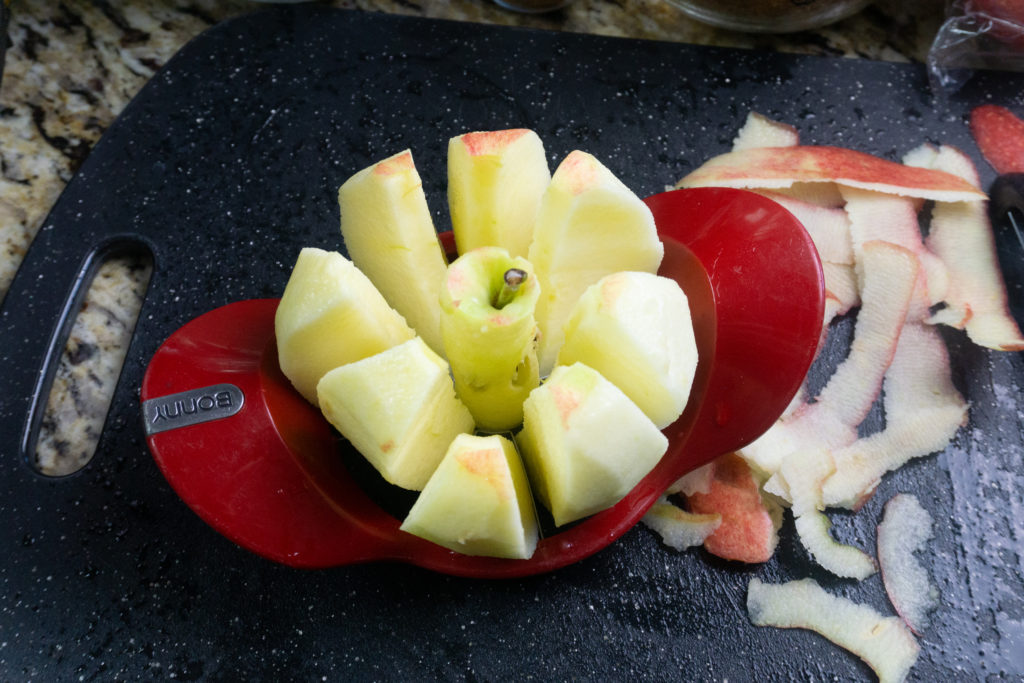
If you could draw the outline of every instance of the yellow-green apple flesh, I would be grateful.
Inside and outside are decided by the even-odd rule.
[[[496,246],[506,249],[513,257],[527,257],[541,200],[551,178],[543,143],[536,133],[527,129],[470,132],[450,139],[448,147],[448,204],[456,246],[460,255],[479,247]]]
[[[551,513],[556,524],[563,525],[612,506],[634,487],[655,466],[667,449],[668,440],[641,410],[619,389],[595,370],[580,363],[556,367],[546,382],[532,392],[525,403],[523,428],[515,437],[522,454],[537,498]]]
[[[533,265],[541,286],[541,296],[537,306],[537,319],[541,334],[539,352],[541,376],[546,376],[551,371],[563,339],[564,324],[577,300],[587,288],[606,275],[621,271],[656,272],[662,260],[663,250],[650,209],[604,165],[591,155],[574,150],[558,166],[543,197],[528,258]]]
[[[457,393],[469,409],[481,430],[496,432],[509,431],[521,425],[523,413],[522,405],[531,391],[540,384],[537,357],[537,325],[534,312],[541,290],[531,264],[521,257],[513,258],[501,247],[481,247],[463,254],[450,265],[440,294],[442,339],[451,366]]]
[[[869,665],[882,683],[896,683],[904,680],[917,659],[920,648],[912,633],[898,617],[883,616],[871,607],[827,592],[813,579],[804,579],[778,584],[766,584],[755,578],[748,584],[747,609],[751,621],[754,625],[806,629],[817,633],[842,648],[854,654]]]
[[[850,149],[826,146],[801,146],[792,147],[752,148],[724,154],[710,160],[678,182],[676,187],[694,187],[715,186],[745,189],[772,189],[789,188],[795,183],[831,183],[892,194],[946,202],[979,202],[987,198],[985,194],[960,177],[941,171],[908,166]]]
[[[410,151],[406,150],[358,172],[348,179],[338,190],[341,232],[350,258],[370,279],[389,303],[437,353],[444,354],[440,333],[438,293],[445,276],[446,260],[436,233],[419,176]]]
[[[521,459],[511,441],[499,435],[481,436],[462,434],[453,440],[443,459],[411,508],[400,529],[462,554],[527,560],[534,552],[539,535],[536,515],[527,478]]]
[[[474,431],[474,422],[468,410],[456,396],[447,363],[418,337],[375,355],[337,368],[324,375],[317,387],[320,408],[327,419],[375,468],[388,482],[406,489],[421,490],[440,462],[453,439],[459,434]]]
[[[578,300],[565,324],[565,339],[557,357],[557,365],[569,365],[580,362],[596,370],[620,389],[661,429],[673,423],[682,413],[688,399],[697,363],[697,350],[687,297],[676,281],[649,273],[625,271],[606,276],[588,288]]]
[[[284,374],[304,397],[313,404],[317,404],[316,386],[324,374],[339,366],[371,356],[413,338],[414,334],[400,314],[394,311],[366,276],[340,253],[305,247],[300,252],[290,276],[275,315],[275,331],[279,364]]]

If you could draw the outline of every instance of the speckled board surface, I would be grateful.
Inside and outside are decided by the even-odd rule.
[[[300,246],[340,247],[335,189],[352,171],[411,146],[440,229],[446,225],[444,156],[448,137],[466,130],[526,126],[541,134],[553,164],[574,147],[592,151],[639,194],[657,193],[708,157],[726,150],[749,109],[795,124],[806,142],[846,145],[895,159],[922,142],[946,142],[977,155],[964,123],[969,106],[986,100],[1021,106],[1024,80],[1002,74],[982,75],[946,104],[932,101],[921,69],[889,64],[732,51],[306,9],[276,9],[219,26],[187,46],[123,112],[69,186],[39,234],[0,312],[0,444],[0,547],[0,679],[269,679],[524,678],[740,680],[866,679],[866,666],[812,634],[752,627],[743,606],[750,577],[773,581],[813,576],[827,588],[891,614],[879,577],[857,583],[836,579],[809,563],[788,522],[777,557],[762,567],[733,566],[698,551],[677,554],[642,527],[587,561],[549,575],[503,583],[455,579],[400,565],[370,565],[309,572],[281,567],[242,551],[207,527],[174,496],[147,453],[139,420],[138,388],[148,358],[171,331],[201,313],[236,299],[279,295]],[[867,546],[886,500],[897,491],[914,492],[936,520],[936,535],[926,561],[943,603],[923,639],[912,680],[1019,679],[1024,673],[1024,590],[1021,355],[981,351],[957,333],[947,333],[957,386],[972,403],[972,419],[946,451],[912,463],[888,478],[859,514],[834,516],[839,538]],[[122,248],[149,250],[155,271],[97,456],[81,473],[61,480],[42,477],[28,469],[18,449],[50,333],[70,288],[90,270],[96,254]]]

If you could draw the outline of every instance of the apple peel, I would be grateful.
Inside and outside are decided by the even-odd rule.
[[[796,217],[808,232],[823,262],[839,264],[852,264],[854,260],[850,235],[850,221],[846,212],[842,208],[822,207],[813,202],[776,192],[762,191],[760,194],[780,204]]]
[[[938,589],[930,582],[927,570],[915,558],[914,553],[923,550],[933,535],[933,519],[914,495],[900,493],[890,499],[884,507],[883,520],[877,527],[877,551],[884,587],[891,602],[899,615],[914,633],[920,635],[929,622],[929,615],[939,604]]]
[[[823,492],[825,505],[857,508],[872,493],[884,474],[899,468],[911,459],[924,456],[944,449],[967,420],[968,404],[952,384],[949,355],[944,343],[935,328],[919,322],[907,324],[901,331],[895,354],[885,376],[883,405],[887,423],[885,429],[832,452],[837,471],[824,483]]]
[[[754,625],[784,628],[800,628],[813,631],[860,658],[872,668],[882,683],[903,681],[917,660],[920,647],[912,634],[900,618],[883,616],[867,605],[856,603],[846,598],[830,594],[811,578],[777,584],[766,584],[754,577],[749,583],[746,603],[750,620]]]
[[[946,324],[966,330],[968,337],[977,345],[998,350],[1011,351],[1024,350],[1024,336],[1009,312],[1006,289],[998,263],[992,228],[985,205],[939,202],[934,208],[926,244],[944,262],[949,271],[949,285],[945,300],[946,307],[933,317],[932,322]],[[930,167],[955,174],[977,187],[979,183],[977,171],[968,157],[954,147],[942,146],[932,153],[915,152],[910,158],[917,163],[931,163]]]
[[[971,111],[969,125],[970,130],[981,153],[998,174],[1019,173],[1024,172],[1024,122],[1006,107],[988,104],[976,107]]]
[[[854,442],[857,437],[857,427],[867,414],[879,393],[884,375],[894,355],[900,330],[905,322],[917,276],[917,259],[910,251],[886,242],[872,241],[863,245],[861,306],[854,329],[854,343],[847,358],[842,362],[820,393],[816,402],[805,404],[778,422],[761,437],[740,452],[764,472],[775,473],[789,454],[806,447],[839,448]]]
[[[822,567],[841,577],[861,580],[875,573],[877,569],[874,559],[858,548],[837,542],[829,533],[831,522],[823,512],[822,483],[836,470],[832,457],[826,449],[796,451],[785,459],[778,475],[783,478],[792,503],[792,510],[798,535],[805,548]]]
[[[757,148],[786,147],[799,145],[799,134],[794,126],[776,121],[756,112],[751,111],[733,141],[732,151]]]
[[[726,153],[710,160],[678,182],[675,187],[693,187],[714,186],[744,189],[775,189],[791,187],[796,182],[825,182],[900,195],[949,202],[978,202],[987,198],[985,194],[960,177],[942,171],[908,166],[854,150],[828,146],[797,146],[791,147],[755,148]]]
[[[765,562],[771,558],[778,543],[778,529],[781,523],[781,510],[762,497],[759,484],[746,462],[736,454],[730,453],[715,459],[710,490],[706,493],[695,493],[687,497],[687,505],[691,513],[702,514],[720,514],[722,523],[704,540],[704,547],[710,553],[724,559],[752,563]]]
[[[696,514],[685,510],[675,505],[664,496],[658,499],[641,520],[648,527],[658,534],[666,545],[680,551],[703,544],[709,535],[715,531],[722,523],[721,514]]]

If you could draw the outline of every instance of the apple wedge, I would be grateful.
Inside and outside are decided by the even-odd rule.
[[[769,189],[788,188],[799,182],[817,183],[825,182],[899,195],[949,202],[979,202],[987,198],[985,194],[961,178],[941,171],[911,167],[850,149],[826,146],[797,146],[793,147],[755,148],[726,153],[710,160],[678,182],[677,187],[719,186],[746,189]]]
[[[399,314],[392,309],[366,276],[340,253],[305,247],[300,251],[275,315],[275,330],[279,364],[284,374],[301,394],[314,405],[318,405],[316,386],[325,373],[339,366],[368,357],[413,338],[414,333]]]
[[[373,356],[336,368],[324,375],[317,386],[317,396],[324,416],[380,473],[390,483],[410,490],[421,490],[443,457],[451,441],[459,434],[473,431],[474,423],[469,411],[456,396],[446,363],[418,337]]]
[[[697,363],[697,350],[687,297],[675,280],[648,273],[625,271],[606,276],[587,289],[576,303],[565,324],[565,340],[557,356],[557,365],[569,365],[580,362],[596,370],[620,389],[661,429],[673,423],[682,413],[688,399]]]
[[[914,553],[925,550],[927,544],[933,535],[933,521],[931,516],[920,504],[917,498],[910,494],[897,494],[885,504],[882,522],[877,526],[877,543],[879,563],[886,593],[897,612],[912,631],[920,635],[927,626],[930,614],[939,604],[939,592],[929,579],[928,572],[915,558]]]
[[[767,584],[754,577],[748,585],[747,608],[750,619],[754,625],[806,629],[815,632],[857,656],[870,666],[879,678],[880,683],[897,683],[904,680],[916,661],[920,648],[910,631],[899,618],[882,616],[869,606],[855,603],[844,597],[831,595],[812,579],[805,579],[778,584]]]
[[[506,249],[513,257],[527,257],[541,200],[551,178],[542,141],[535,132],[527,129],[471,132],[450,139],[448,147],[448,203],[456,246],[460,255],[479,247],[496,246]]]
[[[541,286],[541,295],[537,307],[537,320],[541,334],[538,354],[542,378],[550,372],[563,339],[563,327],[573,306],[586,289],[606,275],[621,271],[656,272],[664,255],[650,208],[592,155],[574,150],[558,166],[543,197],[528,258],[533,265]]]
[[[643,524],[658,534],[666,545],[680,551],[703,544],[708,536],[720,526],[722,519],[719,514],[696,514],[682,509],[670,502],[663,496],[656,501],[642,519]]]
[[[405,531],[462,554],[526,560],[534,553],[538,540],[538,525],[527,479],[520,457],[511,441],[499,435],[483,436],[461,434],[453,440],[442,460],[413,505],[400,528]]]
[[[522,454],[537,498],[552,514],[555,523],[560,526],[613,506],[653,469],[667,449],[668,440],[641,410],[619,389],[595,370],[579,363],[568,366],[557,366],[546,382],[532,392],[525,403],[523,428],[515,437]]]
[[[537,323],[533,315],[541,289],[530,263],[522,258],[512,258],[505,249],[498,247],[480,247],[462,255],[450,265],[440,294],[442,340],[452,369],[456,390],[482,430],[496,432],[509,431],[521,424],[523,417],[523,401],[540,384],[537,357]]]
[[[365,273],[391,305],[437,353],[444,354],[440,333],[440,309],[438,294],[445,276],[446,260],[436,233],[419,176],[410,151],[406,150],[358,172],[348,179],[338,190],[341,232],[351,260]]]

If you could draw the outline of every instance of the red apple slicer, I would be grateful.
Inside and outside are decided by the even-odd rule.
[[[275,299],[246,300],[215,309],[187,323],[167,339],[150,362],[141,389],[149,448],[165,477],[184,502],[216,530],[239,545],[269,559],[294,567],[321,568],[373,561],[402,561],[447,574],[489,578],[525,576],[549,571],[583,559],[612,543],[632,527],[672,482],[697,467],[751,442],[777,420],[800,386],[815,355],[823,318],[824,292],[820,260],[807,232],[789,212],[767,198],[741,190],[706,188],[666,192],[647,199],[666,249],[660,274],[677,280],[689,297],[700,359],[689,402],[681,418],[664,430],[671,445],[659,465],[618,504],[542,539],[532,559],[513,560],[461,555],[399,530],[400,522],[348,467],[342,454],[352,449],[292,387],[278,368],[274,338]]]

